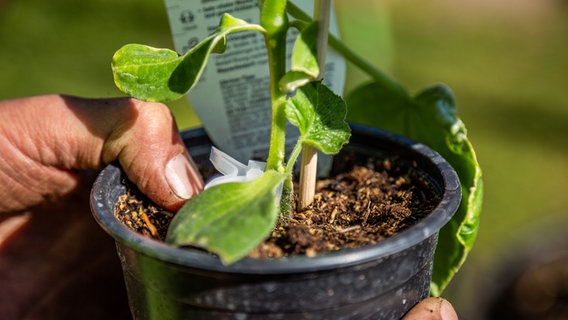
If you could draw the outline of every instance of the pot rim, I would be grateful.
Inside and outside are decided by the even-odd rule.
[[[458,208],[461,200],[461,189],[458,176],[449,163],[435,151],[422,144],[397,134],[374,128],[351,124],[354,133],[380,135],[399,145],[408,147],[420,155],[429,159],[439,170],[442,180],[443,195],[441,201],[431,213],[417,223],[393,236],[374,244],[356,248],[348,248],[314,257],[298,256],[276,259],[261,259],[245,258],[231,265],[224,265],[218,257],[212,254],[195,249],[179,248],[147,237],[130,229],[114,216],[114,203],[109,198],[112,188],[106,181],[121,180],[124,174],[117,165],[111,164],[101,171],[94,184],[91,193],[91,210],[98,224],[119,243],[127,245],[144,254],[174,264],[194,268],[228,273],[251,274],[286,274],[326,270],[347,267],[386,257],[404,250],[423,241],[436,234],[451,218]],[[202,127],[182,132],[183,139],[205,134]]]

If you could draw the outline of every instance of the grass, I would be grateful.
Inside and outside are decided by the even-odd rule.
[[[432,0],[427,5],[408,0],[358,1],[335,1],[340,24],[345,41],[414,92],[434,82],[445,82],[455,91],[460,115],[466,124],[484,170],[485,184],[485,202],[479,238],[467,266],[459,275],[447,294],[456,305],[462,319],[475,319],[475,302],[480,295],[479,284],[493,276],[504,255],[512,250],[519,235],[528,226],[548,217],[568,216],[568,200],[563,194],[568,187],[568,96],[565,92],[568,79],[568,8],[563,1],[469,1]],[[172,47],[165,10],[161,1],[112,0],[82,1],[63,0],[51,1],[8,1],[0,10],[0,99],[59,92],[92,97],[114,96],[119,94],[113,84],[109,63],[113,52],[125,43],[140,42],[158,46]],[[199,122],[183,99],[170,105],[179,117],[181,127],[196,126]],[[365,80],[362,74],[351,69],[348,75],[348,87]]]

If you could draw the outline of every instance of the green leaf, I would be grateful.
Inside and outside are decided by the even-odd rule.
[[[276,223],[280,210],[280,194],[281,186],[287,175],[269,169],[260,177],[252,181],[221,184],[207,189],[192,199],[179,210],[170,225],[166,239],[168,243],[181,246],[186,245],[201,247],[218,254],[224,263],[230,264],[244,257],[254,248],[269,235]]]
[[[221,53],[225,51],[227,41],[226,36],[231,33],[249,30],[265,32],[261,26],[244,21],[225,14],[222,18],[217,31],[198,44],[182,56],[169,49],[159,49],[137,44],[129,44],[118,50],[113,57],[112,67],[115,83],[122,92],[139,99],[149,101],[166,101],[178,99],[187,93],[198,81],[203,71],[211,53]]]
[[[423,143],[440,153],[452,166],[459,176],[462,189],[462,199],[459,209],[450,222],[440,231],[438,245],[435,257],[431,289],[431,295],[439,296],[453,276],[464,262],[473,245],[478,230],[483,194],[483,186],[480,168],[472,145],[468,139],[464,123],[458,118],[452,92],[446,86],[438,85],[427,88],[415,97],[411,97],[401,91],[392,90],[377,83],[370,83],[355,89],[347,98],[349,109],[348,117],[349,121],[381,128],[401,134]]]
[[[303,72],[311,76],[315,79],[320,73],[319,66],[317,59],[317,43],[318,21],[311,23],[301,31],[300,35],[296,38],[291,57],[291,70]]]
[[[176,70],[183,60],[179,57],[177,53],[171,50],[154,48],[148,46],[135,44],[129,44],[124,46],[113,55],[112,66],[115,84],[121,91],[129,95],[143,100],[156,101],[166,101],[176,99],[180,94],[179,89],[169,88],[169,80],[172,74]]]
[[[299,71],[289,71],[280,79],[279,84],[280,90],[284,92],[292,92],[298,88],[307,84],[315,79],[303,72]]]
[[[350,138],[350,129],[345,121],[346,111],[346,105],[342,98],[334,93],[322,83],[318,81],[305,85],[297,90],[295,96],[287,100],[285,110],[288,120],[293,124],[299,128],[300,134],[299,143],[310,145],[327,154],[336,154]]]
[[[282,91],[291,92],[317,78],[320,72],[317,57],[317,32],[318,24],[317,22],[313,22],[303,29],[300,34],[296,39],[292,50],[290,71],[279,81],[279,85]]]

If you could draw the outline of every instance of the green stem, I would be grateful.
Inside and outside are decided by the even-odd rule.
[[[272,121],[269,154],[267,160],[267,169],[272,169],[281,172],[285,170],[284,166],[285,160],[285,136],[286,122],[285,109],[286,93],[281,91],[278,84],[286,70],[286,35],[288,28],[288,23],[286,11],[286,1],[278,0],[266,0],[262,3],[261,16],[261,26],[267,31],[264,33],[268,57],[268,62],[270,78],[270,85],[272,112]]]
[[[347,60],[369,75],[377,82],[393,91],[407,94],[406,90],[399,84],[390,78],[385,74],[367,61],[359,55],[353,51],[340,40],[329,33],[329,45],[339,53]],[[308,22],[312,22],[312,18],[293,3],[289,2],[287,8],[287,10],[290,14],[294,18]]]
[[[292,174],[292,171],[295,163],[302,149],[302,144],[304,143],[300,140],[298,140],[298,141],[294,147],[289,157],[285,172],[288,174]]]

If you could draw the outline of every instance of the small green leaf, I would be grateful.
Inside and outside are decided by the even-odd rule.
[[[236,182],[217,185],[205,190],[191,200],[179,210],[170,225],[166,239],[168,243],[181,246],[186,245],[201,247],[218,254],[224,263],[230,264],[244,257],[254,248],[269,235],[277,221],[280,211],[280,194],[281,186],[287,175],[269,169],[261,176],[254,180],[246,182]]]
[[[320,73],[319,66],[317,59],[317,34],[318,22],[312,22],[302,30],[300,34],[296,39],[292,50],[290,71],[278,82],[282,91],[292,92],[293,91],[307,83],[316,79]]]
[[[227,41],[226,36],[231,33],[249,30],[264,31],[259,25],[249,23],[226,14],[222,18],[217,31],[198,44],[182,56],[169,49],[158,49],[143,45],[131,44],[124,46],[115,53],[112,63],[112,68],[116,85],[122,92],[139,99],[149,101],[166,101],[178,99],[187,93],[198,81],[203,71],[211,53],[221,53],[225,51]]]
[[[348,97],[349,113],[348,117],[350,121],[377,127],[404,135],[427,145],[442,155],[452,166],[459,176],[462,189],[462,200],[457,212],[452,219],[440,232],[434,263],[431,290],[432,295],[438,296],[464,262],[468,253],[471,249],[477,233],[483,195],[483,185],[480,168],[473,147],[468,139],[464,123],[458,118],[453,96],[449,88],[442,85],[432,86],[413,98],[401,91],[392,90],[375,82],[357,88]]]
[[[298,88],[303,86],[314,80],[314,78],[301,71],[289,71],[280,79],[279,84],[280,89],[284,92],[293,92]]]
[[[300,129],[300,143],[310,145],[327,154],[334,154],[338,152],[345,143],[347,143],[350,137],[350,129],[345,121],[346,111],[346,105],[342,98],[334,93],[322,83],[318,81],[306,85],[298,89],[294,97],[288,99],[285,109],[286,115],[289,121]]]
[[[311,23],[301,31],[300,35],[296,38],[291,57],[291,70],[304,72],[306,74],[311,76],[315,79],[320,73],[319,66],[317,59],[317,43],[318,21]]]
[[[183,60],[175,51],[164,49],[153,48],[148,46],[135,44],[128,44],[121,48],[113,55],[112,66],[115,84],[122,92],[140,99],[152,101],[166,101],[176,99],[181,93],[169,88],[169,80],[171,76]]]

